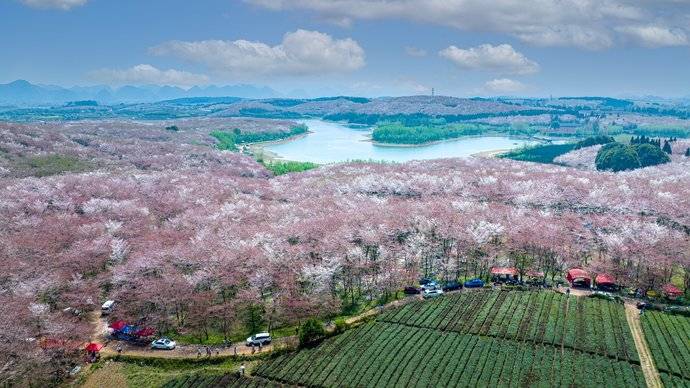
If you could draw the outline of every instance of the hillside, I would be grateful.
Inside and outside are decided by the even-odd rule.
[[[569,296],[549,291],[536,292],[516,291],[476,291],[450,295],[428,302],[416,301],[386,312],[373,321],[329,339],[315,347],[280,356],[259,366],[255,372],[257,376],[277,382],[300,385],[333,387],[344,386],[416,386],[423,387],[446,386],[603,386],[646,386],[639,359],[622,304],[599,299]],[[690,386],[690,378],[683,373],[690,365],[681,359],[675,362],[676,369],[660,368],[661,379],[669,386]]]

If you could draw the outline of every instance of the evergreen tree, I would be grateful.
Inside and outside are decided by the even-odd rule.
[[[672,149],[670,143],[667,141],[664,142],[663,151],[670,155],[671,153],[672,155]]]
[[[688,148],[685,153],[685,155],[686,157],[690,157],[690,148]]]

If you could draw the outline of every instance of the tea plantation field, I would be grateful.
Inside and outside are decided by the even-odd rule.
[[[682,377],[690,381],[690,318],[680,316],[676,316],[654,311],[650,311],[645,313],[642,317],[642,325],[645,335],[648,344],[656,365],[660,371],[665,372]]]
[[[383,313],[373,321],[330,338],[316,346],[276,357],[259,365],[253,375],[278,383],[308,386],[337,387],[397,387],[496,386],[581,387],[590,386],[645,387],[646,383],[622,304],[600,299],[568,296],[549,291],[534,292],[520,291],[488,291],[480,290],[447,295],[431,301],[416,301]],[[681,351],[682,343],[670,334],[655,339],[668,342],[649,347],[670,348],[673,356],[652,351],[655,357],[663,357],[669,362],[659,367],[662,380],[667,386],[690,387],[690,379],[687,375],[687,346]],[[645,317],[645,327],[655,331],[686,330],[684,323],[668,322],[651,314]]]

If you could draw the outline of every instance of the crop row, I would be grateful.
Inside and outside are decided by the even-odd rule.
[[[617,303],[599,299],[570,297],[556,292],[494,291],[475,291],[448,295],[429,302],[415,302],[387,312],[378,319],[381,321],[462,333],[475,334],[530,342],[536,344],[547,344],[566,347],[620,359],[637,361],[638,357],[626,319],[623,306]]]
[[[642,323],[643,331],[656,365],[659,370],[671,372],[690,380],[690,318],[654,311],[649,311],[644,314],[642,318]]]
[[[420,387],[453,386],[581,386],[644,386],[644,378],[638,365],[573,350],[556,348],[548,345],[518,342],[504,339],[457,333],[383,322],[372,322],[325,341],[316,347],[280,356],[263,364],[257,369],[256,374],[275,381],[308,386],[339,387],[383,387],[411,386]]]
[[[240,377],[235,374],[227,374],[223,375],[211,374],[192,374],[182,377],[176,378],[163,385],[163,388],[192,388],[197,387],[202,388],[212,388],[216,387],[221,388],[241,387],[258,388],[270,388],[285,387],[285,385],[273,382],[273,381],[261,378],[256,378]]]

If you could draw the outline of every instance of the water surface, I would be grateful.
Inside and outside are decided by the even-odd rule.
[[[511,149],[538,143],[536,141],[514,138],[506,136],[492,136],[470,137],[446,141],[423,146],[406,147],[375,146],[369,139],[371,128],[354,128],[338,123],[314,120],[303,121],[312,133],[300,138],[278,144],[270,144],[264,148],[283,159],[319,163],[330,163],[351,160],[380,160],[398,162],[404,162],[412,160],[420,160],[457,157],[466,157],[476,153],[499,150]]]

